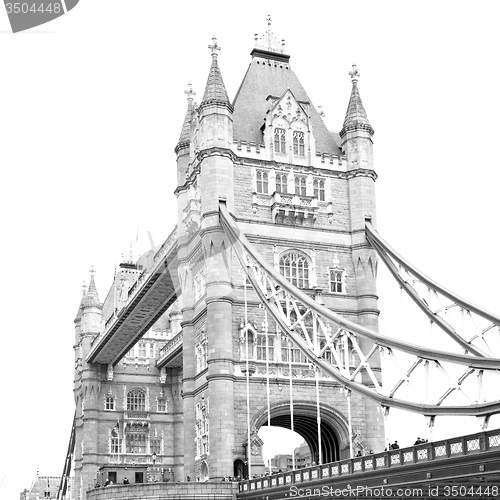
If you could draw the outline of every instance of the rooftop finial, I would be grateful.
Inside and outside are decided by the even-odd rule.
[[[212,39],[212,44],[207,46],[210,48],[212,52],[212,56],[215,57],[217,57],[217,51],[220,51],[221,49],[222,48],[218,45],[217,40],[215,36],[213,36]]]
[[[276,38],[271,30],[271,25],[272,19],[269,14],[266,18],[268,28],[266,32],[263,36],[259,38],[258,34],[255,35],[255,47],[258,49],[262,49],[267,51],[280,53],[284,53],[285,47],[285,41],[283,40],[280,41]]]
[[[360,74],[355,63],[353,63],[352,68],[353,68],[349,73],[350,76],[353,84],[357,83],[358,80],[360,76]]]
[[[272,44],[272,39],[271,22],[272,20],[270,15],[269,14],[266,18],[268,25],[267,38],[268,36],[268,48],[270,51]]]
[[[192,84],[190,83],[188,83],[188,89],[184,91],[185,95],[186,93],[188,97],[188,101],[193,100],[193,96],[196,95],[196,91],[195,93],[192,88]]]
[[[84,280],[81,286],[82,290],[82,294],[85,295],[86,291],[86,283]]]

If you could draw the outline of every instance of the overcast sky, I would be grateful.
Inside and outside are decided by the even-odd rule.
[[[493,311],[498,311],[500,271],[498,264],[497,193],[499,184],[500,68],[498,53],[498,2],[425,1],[289,2],[179,2],[115,0],[82,0],[74,10],[53,22],[12,36],[6,13],[0,9],[0,141],[3,284],[1,288],[3,355],[0,371],[2,390],[2,451],[0,455],[1,499],[11,499],[32,482],[38,467],[43,475],[61,475],[73,416],[73,324],[80,298],[82,280],[88,281],[90,265],[95,265],[98,291],[102,300],[112,282],[114,268],[139,231],[144,251],[148,243],[145,231],[150,231],[156,244],[161,243],[175,225],[175,149],[186,107],[185,90],[189,81],[201,99],[211,60],[208,45],[215,34],[222,48],[218,62],[232,100],[248,66],[255,33],[264,34],[267,14],[273,16],[272,30],[279,39],[284,38],[292,66],[316,107],[322,105],[329,129],[341,129],[351,88],[348,72],[355,61],[360,72],[359,89],[374,132],[379,232],[421,270],[457,293]],[[379,285],[382,333],[396,337],[391,321],[400,313],[385,275]],[[401,435],[395,418],[388,435],[408,445],[421,430],[413,426],[409,436]]]

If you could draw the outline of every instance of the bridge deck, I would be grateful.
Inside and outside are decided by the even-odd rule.
[[[133,346],[175,301],[182,292],[178,278],[177,263],[177,247],[173,238],[174,232],[169,238],[157,254],[153,267],[142,274],[130,291],[128,303],[119,312],[109,319],[104,331],[93,341],[92,348],[87,358],[88,362],[104,364],[116,364]]]
[[[238,498],[245,499],[270,499],[292,496],[322,497],[326,491],[353,489],[379,488],[394,489],[421,486],[424,490],[432,485],[443,485],[458,482],[469,485],[490,485],[500,486],[500,429],[466,436],[355,458],[257,478],[240,482]],[[298,495],[299,490],[305,494]]]

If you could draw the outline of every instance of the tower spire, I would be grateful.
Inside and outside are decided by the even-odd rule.
[[[218,64],[217,60],[218,52],[221,48],[217,41],[215,35],[212,39],[212,43],[207,47],[211,49],[212,61],[206,86],[200,108],[202,108],[208,105],[213,104],[225,106],[232,109]]]
[[[81,319],[83,312],[84,301],[86,294],[86,285],[85,281],[84,281],[81,286],[82,290],[82,296],[78,307],[77,314],[75,319],[75,323],[81,320]]]
[[[190,131],[191,125],[192,115],[194,108],[193,96],[197,94],[192,90],[192,84],[188,82],[188,89],[183,92],[187,95],[188,105],[181,132],[179,139],[175,149],[175,153],[178,153],[179,150],[186,147],[190,145]]]
[[[87,307],[95,305],[102,305],[99,300],[97,289],[95,283],[94,276],[96,272],[92,264],[90,271],[91,276],[89,286],[86,294],[83,299],[83,303],[84,307]]]
[[[356,64],[352,64],[352,69],[349,73],[352,81],[352,89],[347,111],[342,129],[339,136],[343,137],[350,130],[354,130],[363,129],[368,131],[373,136],[374,131],[370,124],[360,96],[357,84],[360,76],[360,74],[357,68]]]

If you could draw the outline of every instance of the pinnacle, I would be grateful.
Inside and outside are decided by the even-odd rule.
[[[188,105],[181,132],[175,151],[177,153],[179,149],[183,147],[188,146],[190,142],[190,133],[192,114],[194,109],[193,100],[190,96],[188,99]]]
[[[98,306],[102,306],[99,300],[97,289],[95,283],[94,276],[95,272],[92,266],[91,272],[91,277],[88,289],[86,295],[82,299],[84,307],[94,306],[94,305]]]
[[[357,84],[359,76],[360,76],[355,65],[353,65],[353,70],[349,73],[352,79],[352,89],[347,111],[342,129],[339,134],[343,137],[348,130],[363,129],[367,130],[370,134],[374,133],[373,129],[370,124],[360,96]]]
[[[215,37],[213,39],[213,44],[208,47],[212,49],[212,63],[210,69],[204,94],[200,107],[210,104],[221,104],[227,106],[231,106],[229,100],[217,61],[217,50],[220,50],[220,46],[218,46]]]

